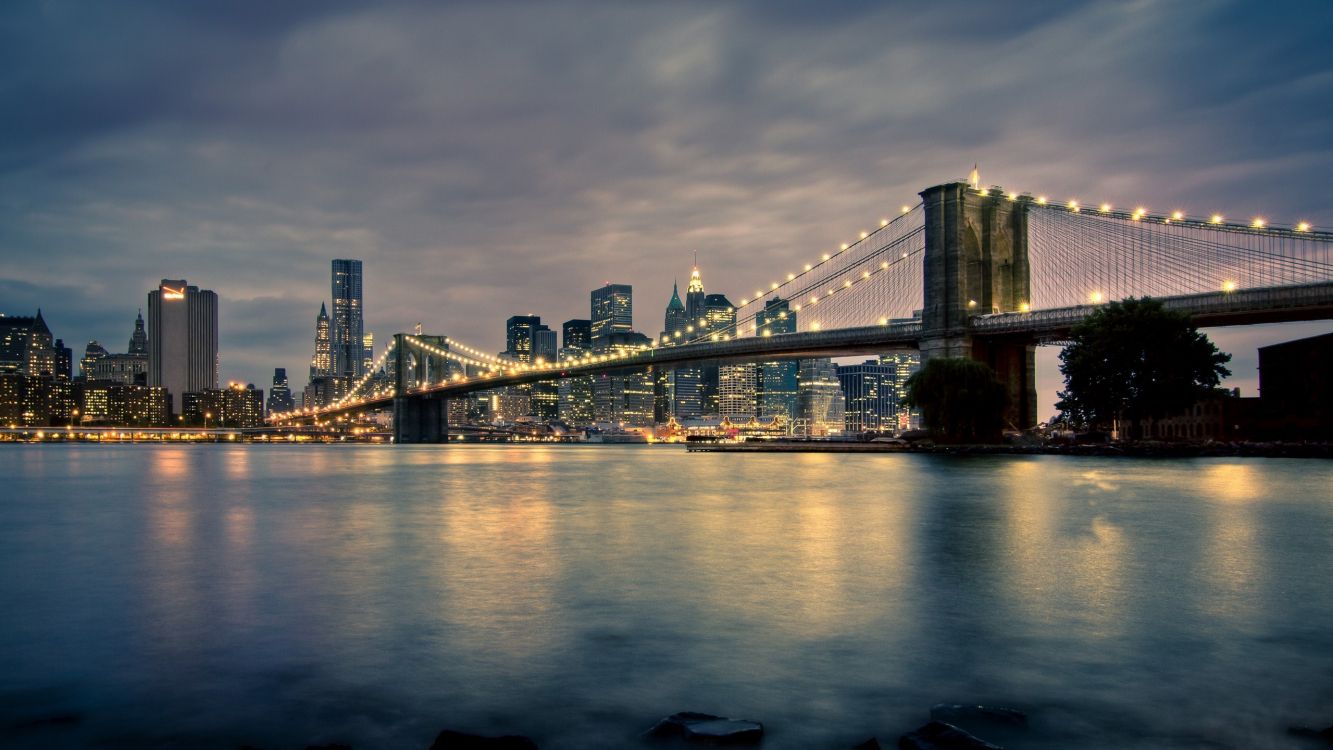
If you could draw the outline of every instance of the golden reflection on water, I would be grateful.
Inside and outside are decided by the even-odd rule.
[[[1126,623],[1126,566],[1131,551],[1125,532],[1105,514],[1095,510],[1100,495],[1115,493],[1119,485],[1104,471],[1084,472],[1073,481],[1083,499],[1082,505],[1069,503],[1070,486],[1054,484],[1043,476],[1040,460],[1016,461],[1006,464],[1002,483],[1011,556],[1006,565],[1010,581],[1010,601],[1035,622],[1059,622],[1069,615],[1068,607],[1076,607],[1079,620],[1087,624],[1090,637],[1111,638],[1121,634]]]
[[[1204,521],[1208,526],[1198,573],[1213,589],[1208,596],[1202,597],[1203,606],[1213,616],[1236,622],[1253,622],[1263,613],[1258,593],[1266,588],[1263,576],[1268,564],[1263,558],[1257,518],[1262,509],[1254,505],[1263,490],[1252,465],[1240,463],[1219,463],[1207,467],[1199,478],[1204,500]]]

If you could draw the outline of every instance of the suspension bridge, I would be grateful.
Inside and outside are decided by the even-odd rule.
[[[1203,216],[1057,200],[959,181],[930,187],[920,193],[921,200],[781,276],[766,281],[735,308],[735,321],[718,326],[695,320],[684,338],[548,362],[519,362],[493,356],[449,337],[399,333],[370,372],[388,366],[393,378],[387,383],[367,375],[332,405],[272,415],[274,424],[318,422],[368,410],[392,409],[396,442],[439,442],[448,438],[448,399],[483,390],[570,377],[713,362],[765,361],[919,349],[924,362],[934,357],[970,357],[992,366],[1009,391],[1008,423],[1019,430],[1036,424],[1035,346],[1066,340],[1072,327],[1103,303],[1133,296],[1158,298],[1169,308],[1189,313],[1199,326],[1217,326],[1333,318],[1333,234],[1303,222],[1280,228],[1260,218],[1238,223],[1219,215]],[[775,298],[788,303],[776,316],[765,310]],[[793,332],[775,320],[796,317]]]

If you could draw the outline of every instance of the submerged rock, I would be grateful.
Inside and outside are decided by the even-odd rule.
[[[464,733],[451,730],[443,730],[435,739],[429,750],[537,750],[537,744],[527,737],[510,735],[495,737],[488,737]]]
[[[899,742],[899,750],[1002,750],[1004,749],[980,739],[953,725],[940,721],[931,721],[914,731],[901,736]]]
[[[1026,713],[1011,708],[975,705],[953,704],[937,704],[930,709],[930,719],[955,724],[978,721],[1007,726],[1024,727],[1028,724]]]
[[[698,712],[680,712],[665,718],[645,733],[644,737],[661,739],[678,738],[690,742],[719,745],[755,744],[761,741],[763,736],[763,725],[756,721],[731,719]]]

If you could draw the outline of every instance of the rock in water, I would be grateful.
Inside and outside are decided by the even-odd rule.
[[[940,721],[931,721],[914,731],[901,736],[899,742],[899,750],[1003,750],[1002,748],[982,740],[953,725]]]
[[[429,750],[537,750],[537,746],[531,739],[521,736],[511,736],[489,737],[475,735],[449,730],[444,730],[436,738]]]
[[[763,736],[763,725],[756,721],[731,719],[697,712],[680,712],[667,717],[645,733],[646,738],[678,738],[701,744],[728,745],[755,744],[761,741]]]
[[[982,721],[993,724],[1020,727],[1027,726],[1027,716],[1023,712],[1010,708],[975,705],[949,704],[937,704],[930,709],[930,719],[955,724],[959,724],[971,721]]]

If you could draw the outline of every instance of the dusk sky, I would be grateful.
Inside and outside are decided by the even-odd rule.
[[[0,9],[0,310],[29,316],[40,306],[54,333],[80,354],[89,338],[124,352],[136,311],[161,278],[185,278],[220,295],[221,377],[268,388],[274,366],[287,367],[295,391],[305,384],[317,311],[330,294],[329,259],[358,258],[365,262],[366,325],[382,348],[389,335],[415,325],[499,352],[508,315],[539,314],[551,325],[588,314],[588,291],[606,280],[633,284],[636,328],[655,335],[674,279],[685,281],[697,250],[706,288],[735,298],[909,202],[926,186],[962,177],[979,162],[983,182],[1048,195],[1293,223],[1333,224],[1333,50],[1333,3],[1148,2],[1104,3],[602,3],[76,2],[19,2]],[[1255,347],[1332,330],[1327,322],[1209,332],[1233,357],[1234,384],[1255,395]],[[1054,349],[1040,354],[1044,419],[1055,391]]]

